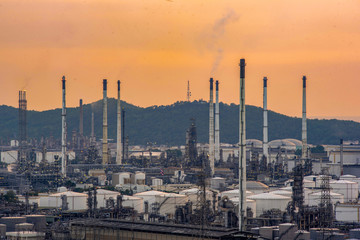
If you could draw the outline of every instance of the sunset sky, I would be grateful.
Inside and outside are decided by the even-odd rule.
[[[102,79],[108,79],[109,97],[116,97],[116,80],[122,80],[122,99],[137,106],[165,105],[186,99],[187,81],[190,81],[192,100],[209,98],[208,84],[211,76],[220,81],[220,100],[227,103],[239,103],[239,58],[246,58],[246,104],[262,106],[262,77],[268,76],[268,108],[290,116],[301,116],[301,79],[304,74],[308,79],[308,115],[323,117],[329,116],[352,117],[360,116],[360,0],[272,0],[216,0],[14,0],[1,0],[0,5],[0,81],[1,87],[0,104],[18,107],[18,90],[27,89],[28,109],[43,110],[61,108],[61,78],[64,74],[67,79],[67,106],[76,107],[81,97],[85,104],[102,99]]]

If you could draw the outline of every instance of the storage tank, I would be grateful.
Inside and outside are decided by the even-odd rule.
[[[333,192],[343,194],[344,198],[344,202],[350,202],[355,201],[358,199],[359,191],[358,183],[345,180],[337,180],[339,181],[334,181],[330,182],[330,186]]]
[[[46,216],[44,215],[25,215],[27,224],[28,223],[32,223],[34,226],[35,231],[42,232],[44,232],[46,229]]]
[[[185,195],[178,194],[174,193],[166,193],[168,194],[156,195],[155,197],[155,201],[160,204],[159,205],[160,209],[159,210],[160,215],[166,216],[171,219],[173,219],[175,215],[176,207],[179,206],[184,206],[188,201],[188,197]]]
[[[179,194],[188,196],[189,201],[192,202],[193,206],[196,207],[200,204],[199,202],[199,198],[202,191],[198,188],[190,188],[192,189],[187,189],[179,192]],[[206,190],[206,199],[210,201],[211,207],[213,203],[213,195],[215,192],[215,197],[217,201],[217,199],[218,193],[214,191],[214,192],[207,189]]]
[[[122,195],[122,199],[123,201],[122,203],[123,207],[130,207],[137,211],[139,213],[145,212],[144,211],[144,202],[143,198],[131,196],[126,195]]]
[[[270,193],[279,195],[291,197],[292,195],[292,191],[283,190],[279,189],[280,190],[276,190],[271,192]]]
[[[316,192],[308,195],[309,197],[309,206],[316,206],[320,204],[321,198],[321,192]],[[344,201],[344,196],[342,194],[336,193],[331,191],[330,194],[330,198],[333,205],[334,205],[338,202],[343,203]]]
[[[65,192],[67,191],[67,188],[63,186],[62,187],[58,187],[57,190],[58,193]]]
[[[65,192],[52,194],[48,196],[42,197],[40,199],[40,207],[61,208],[62,204],[62,201],[61,196],[64,195],[67,197],[68,209],[69,210],[83,210],[87,209],[87,199],[88,195],[83,193],[80,193],[69,191]]]
[[[220,194],[221,197],[227,196],[228,198],[232,198],[240,196],[239,195],[239,189],[233,189],[235,190],[230,190],[222,192]],[[249,196],[254,195],[254,193],[250,191],[247,190],[246,193],[247,198]]]
[[[162,186],[163,184],[163,180],[158,178],[153,178],[152,181],[152,185],[155,186]]]
[[[168,193],[152,190],[150,191],[148,191],[134,194],[134,195],[132,196],[141,198],[145,201],[143,202],[147,201],[149,205],[150,210],[151,209],[151,205],[156,202],[156,196],[159,195],[164,195],[168,194]]]
[[[252,216],[255,217],[256,217],[256,202],[255,200],[247,199],[246,200],[246,206],[251,208],[252,211],[254,215]],[[233,203],[236,207],[236,211],[235,211],[238,216],[238,208],[239,202],[239,198],[238,196],[236,197],[230,198],[229,200],[233,202]]]
[[[355,177],[357,176],[351,175],[342,175],[341,177],[340,175],[340,180],[345,180],[358,183],[359,191],[360,189],[360,178]]]
[[[22,231],[32,231],[34,227],[34,225],[30,223],[19,223],[21,224],[16,224],[15,227],[15,231],[21,232]]]
[[[351,203],[349,204],[346,203],[342,204],[337,204],[335,208],[335,217],[337,221],[352,222],[360,222],[360,204]]]
[[[270,193],[263,193],[254,195],[248,197],[248,199],[255,200],[256,202],[256,216],[260,216],[263,212],[272,209],[280,209],[281,211],[285,211],[288,204],[291,200],[291,197],[283,196]]]
[[[97,189],[97,196],[96,194],[97,202],[97,207],[101,208],[106,208],[106,201],[111,198],[116,202],[117,196],[121,194],[119,192],[102,189]]]
[[[122,172],[118,174],[119,179],[119,183],[120,185],[129,184],[131,183],[131,174],[128,172]]]
[[[25,217],[3,217],[1,218],[0,219],[0,224],[5,224],[6,226],[7,231],[10,232],[15,231],[15,225],[18,224],[27,222]]]
[[[146,176],[144,172],[136,171],[135,174],[135,179],[134,184],[143,185],[145,185],[145,180]]]
[[[218,190],[224,189],[225,187],[225,178],[217,177],[213,178],[211,178],[211,188]]]

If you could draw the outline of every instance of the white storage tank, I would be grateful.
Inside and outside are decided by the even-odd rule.
[[[252,216],[255,217],[256,217],[256,202],[255,200],[247,199],[246,200],[246,206],[251,208],[252,211],[254,215]],[[236,215],[238,215],[238,208],[239,202],[239,198],[238,196],[236,197],[230,198],[229,200],[233,202],[233,203],[236,207],[236,211],[235,209]]]
[[[122,206],[125,207],[130,207],[137,211],[139,213],[143,213],[144,211],[144,202],[143,198],[131,196],[126,195],[122,195]]]
[[[221,197],[227,196],[230,200],[230,198],[238,197],[239,195],[239,189],[232,189],[234,190],[230,190],[222,192],[220,194]],[[246,193],[247,198],[249,196],[254,195],[254,193],[250,191],[247,190]]]
[[[169,194],[164,192],[158,191],[153,190],[151,191],[147,191],[139,193],[134,194],[134,195],[132,196],[141,198],[145,201],[143,202],[147,201],[149,205],[149,209],[150,209],[152,204],[156,202],[156,196],[161,195],[165,195]]]
[[[98,189],[96,190],[97,196],[96,194],[97,203],[97,207],[101,208],[106,208],[106,201],[111,198],[116,202],[117,196],[121,194],[118,192],[102,189]]]
[[[345,180],[358,183],[359,191],[360,189],[360,178],[355,177],[357,176],[351,175],[342,175],[341,177],[340,175],[340,180]]]
[[[66,192],[67,190],[67,188],[63,186],[62,187],[58,187],[57,190],[58,193]]]
[[[291,201],[291,197],[283,196],[270,193],[260,193],[262,194],[253,195],[248,197],[248,199],[255,200],[256,202],[256,216],[260,216],[263,212],[272,209],[280,209],[281,211],[285,211],[287,207],[289,202]]]
[[[279,189],[280,190],[276,190],[269,193],[285,196],[290,197],[292,197],[292,191],[283,190]]]
[[[146,176],[144,172],[136,171],[135,174],[135,179],[134,184],[143,185],[145,185],[145,180]]]
[[[316,206],[320,204],[321,198],[321,192],[316,192],[308,195],[309,197],[309,201],[308,205],[311,206]],[[333,205],[334,205],[338,202],[343,203],[344,201],[344,196],[342,194],[336,193],[331,191],[330,194],[330,198]]]
[[[215,189],[220,190],[225,188],[225,178],[217,177],[213,178],[211,178],[211,188]]]
[[[330,182],[330,186],[332,190],[336,193],[338,193],[343,194],[344,198],[344,202],[348,202],[357,201],[359,193],[358,183],[345,180],[337,180],[339,181],[334,181]]]
[[[62,201],[61,196],[64,195],[66,196],[68,205],[68,210],[83,210],[87,209],[87,199],[88,195],[83,193],[80,193],[69,191],[65,192],[52,194],[48,196],[44,196],[40,197],[40,207],[60,208],[62,205]]]
[[[162,186],[163,184],[163,180],[158,178],[153,178],[152,181],[152,186]]]
[[[199,201],[200,195],[202,191],[198,188],[190,188],[192,189],[187,189],[179,192],[179,194],[188,196],[188,200],[192,202],[194,207],[196,207],[199,203],[200,205]],[[207,189],[206,190],[206,198],[208,201],[209,199],[212,207],[213,201],[213,196],[215,192],[215,197],[217,201],[217,199],[218,193],[216,192],[211,191]]]
[[[160,215],[166,216],[169,218],[173,219],[175,215],[176,207],[179,206],[184,206],[188,201],[188,197],[185,195],[178,194],[174,193],[166,193],[168,194],[157,195],[155,196],[156,200],[155,200],[158,204],[159,202],[160,209],[159,211]]]
[[[118,174],[119,179],[119,183],[120,185],[129,184],[131,183],[131,174],[128,172],[122,172]]]
[[[336,205],[335,210],[335,217],[337,221],[350,222],[360,222],[360,204],[352,204],[354,203],[349,204],[343,203],[345,204],[340,204]]]

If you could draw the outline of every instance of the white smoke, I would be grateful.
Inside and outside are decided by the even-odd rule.
[[[236,22],[239,18],[239,17],[235,12],[234,10],[230,9],[220,18],[221,19],[216,20],[212,28],[211,34],[209,38],[210,40],[208,46],[208,48],[212,51],[216,50],[215,57],[214,62],[213,62],[211,70],[211,76],[213,76],[217,70],[223,58],[223,52],[224,54],[223,48],[221,45],[220,40],[223,36],[225,33],[225,29],[228,24],[232,22]]]

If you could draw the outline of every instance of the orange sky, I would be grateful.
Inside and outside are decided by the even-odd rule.
[[[301,79],[304,74],[308,76],[308,116],[359,116],[360,62],[360,0],[307,0],[303,1],[275,0],[234,1],[196,0],[57,0],[1,0],[0,5],[0,81],[1,87],[0,104],[17,106],[18,89],[27,89],[29,109],[43,110],[61,107],[61,78],[64,74],[67,79],[67,106],[77,106],[81,97],[85,104],[102,98],[102,78],[108,78],[109,97],[116,97],[116,80],[122,80],[122,98],[126,101],[140,106],[163,105],[186,99],[187,80],[190,80],[192,99],[208,99],[208,80],[212,72],[213,77],[220,80],[220,99],[226,103],[239,102],[239,58],[246,58],[246,103],[262,107],[262,77],[268,76],[268,109],[292,116],[301,116]],[[212,70],[216,60],[218,64],[216,71]]]

